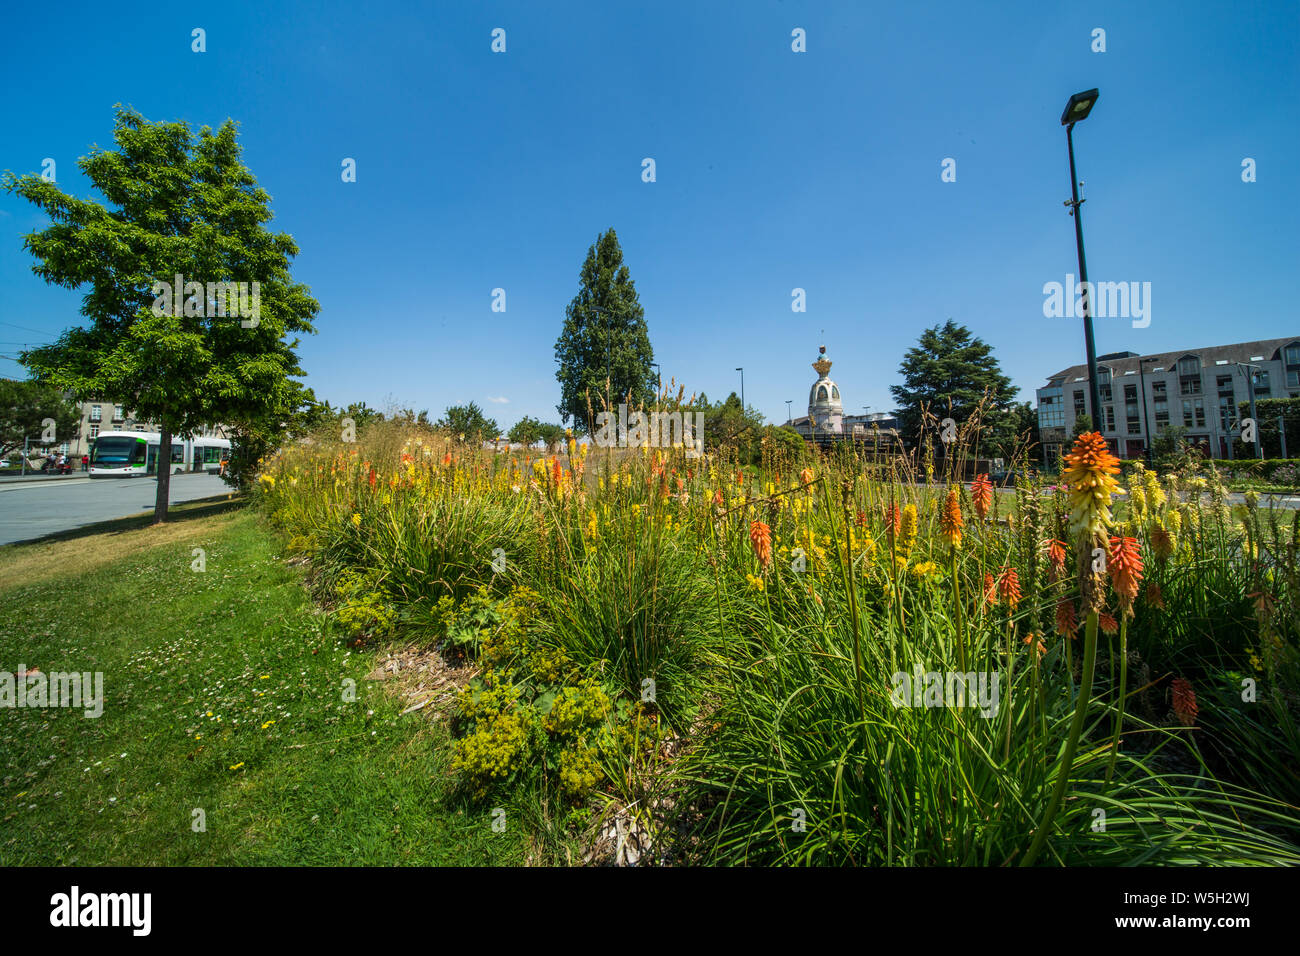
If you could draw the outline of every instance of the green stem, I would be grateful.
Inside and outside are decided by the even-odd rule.
[[[1085,627],[1085,641],[1083,661],[1083,672],[1076,702],[1076,709],[1064,750],[1061,756],[1055,788],[1051,799],[1028,850],[1020,862],[1020,866],[1029,866],[1033,864],[1045,844],[1056,814],[1062,802],[1067,787],[1074,754],[1086,717],[1092,687],[1096,653],[1098,616],[1095,611],[1089,613]]]
[[[1118,707],[1115,720],[1115,725],[1111,745],[1111,753],[1105,779],[1107,786],[1111,781],[1117,757],[1119,739],[1121,732],[1126,700],[1127,666],[1127,633],[1128,621],[1126,615],[1121,625],[1120,638],[1120,649],[1121,657]]]

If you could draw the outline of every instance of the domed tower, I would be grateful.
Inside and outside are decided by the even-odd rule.
[[[841,434],[843,430],[843,410],[841,398],[837,385],[827,377],[833,363],[825,358],[826,346],[820,346],[820,359],[811,365],[818,373],[819,377],[810,390],[808,413],[811,422],[816,432]]]

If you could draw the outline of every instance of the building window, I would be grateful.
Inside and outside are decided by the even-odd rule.
[[[124,405],[114,405],[114,414],[113,421],[118,422],[123,421],[125,417]]]
[[[1288,367],[1293,366],[1300,366],[1300,344],[1293,344],[1286,347],[1284,354],[1285,358],[1285,363]]]
[[[91,424],[89,427],[89,437],[90,441],[94,441],[98,436],[100,428],[100,424]]]
[[[1201,393],[1201,381],[1199,377],[1193,378],[1180,378],[1180,394],[1185,396],[1188,395],[1197,395]]]
[[[1206,422],[1204,410],[1203,399],[1183,399],[1183,411],[1184,423],[1188,428],[1195,427],[1204,427]]]
[[[102,419],[102,407],[97,404],[91,406],[89,420],[92,422],[100,422]]]
[[[1167,382],[1162,380],[1152,382],[1152,396],[1158,401],[1163,401],[1167,396]]]
[[[1216,378],[1216,385],[1220,393],[1230,395],[1233,393],[1232,375],[1218,375]]]
[[[1177,364],[1177,370],[1179,378],[1186,378],[1195,377],[1199,378],[1200,374],[1200,360],[1193,356],[1180,359]]]
[[[1269,376],[1268,370],[1261,370],[1254,373],[1254,390],[1257,398],[1266,397],[1271,391]]]
[[[1062,397],[1062,390],[1058,388],[1047,388],[1039,391],[1039,422],[1040,428],[1051,428],[1055,427],[1064,428],[1065,424]]]
[[[1084,397],[1084,392],[1081,390],[1075,390],[1073,394],[1073,401],[1074,413],[1076,418],[1082,415],[1086,414],[1086,409]]]
[[[1220,429],[1225,432],[1231,431],[1234,418],[1234,408],[1232,395],[1220,396],[1219,401],[1220,425]]]
[[[1287,369],[1287,388],[1295,388],[1300,387],[1300,370],[1293,370]]]
[[[1114,405],[1109,405],[1104,407],[1105,417],[1105,431],[1115,431],[1115,424]]]

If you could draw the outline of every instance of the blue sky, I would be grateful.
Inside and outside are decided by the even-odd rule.
[[[308,383],[322,399],[431,409],[476,400],[505,428],[525,414],[557,420],[553,348],[587,248],[603,228],[617,229],[663,373],[715,398],[737,389],[744,365],[746,398],[772,421],[805,404],[818,345],[825,343],[849,411],[889,408],[900,358],[924,328],[954,317],[989,342],[1026,400],[1049,373],[1084,359],[1079,321],[1043,318],[1043,284],[1076,272],[1062,108],[1071,92],[1100,87],[1100,102],[1075,132],[1090,279],[1151,282],[1151,325],[1136,330],[1127,319],[1097,320],[1098,350],[1147,352],[1300,334],[1293,286],[1300,247],[1295,211],[1300,5],[1163,3],[894,4],[787,2],[284,4],[199,2],[159,14],[148,4],[13,5],[0,41],[0,83],[9,93],[0,140],[0,169],[33,172],[50,156],[65,190],[91,195],[74,162],[94,143],[110,146],[114,103],[130,104],[152,120],[239,121],[246,162],[273,198],[274,228],[293,234],[302,251],[293,270],[322,304],[317,333],[300,346]],[[20,237],[44,222],[29,204],[0,193],[0,354],[10,355],[79,321],[80,293],[46,285],[32,274]],[[207,53],[191,52],[192,28],[206,29]],[[342,158],[356,158],[357,182],[341,182]],[[957,182],[941,183],[941,161],[956,159]],[[806,289],[807,313],[791,312],[793,288]],[[506,30],[506,53],[491,52],[491,30]],[[1257,182],[1242,183],[1243,158],[1257,161]],[[792,29],[806,30],[807,53],[792,52]],[[657,182],[641,182],[643,158],[655,159]],[[506,313],[490,310],[496,287],[506,289]],[[1106,52],[1092,52],[1092,30],[1105,29]],[[16,363],[0,359],[0,376],[22,375]]]

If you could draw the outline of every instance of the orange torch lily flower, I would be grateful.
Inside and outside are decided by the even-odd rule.
[[[999,595],[1010,607],[1014,612],[1022,596],[1017,571],[1013,568],[1009,567],[1003,569],[998,583]]]
[[[1131,618],[1133,614],[1132,605],[1137,596],[1142,576],[1143,568],[1138,541],[1132,537],[1111,537],[1107,568],[1117,595],[1122,613]]]
[[[953,549],[960,548],[962,540],[962,529],[964,525],[964,520],[961,512],[958,488],[954,486],[949,488],[947,497],[940,520],[940,528],[941,534]]]
[[[1195,694],[1191,684],[1186,679],[1179,677],[1173,679],[1172,684],[1173,710],[1178,719],[1183,723],[1189,726],[1194,725],[1198,714],[1198,707]]]
[[[985,519],[992,505],[994,491],[990,476],[986,474],[976,475],[971,487],[974,510],[980,520]]]
[[[755,554],[765,572],[772,564],[772,539],[770,527],[762,521],[754,520],[750,526],[750,540]]]

